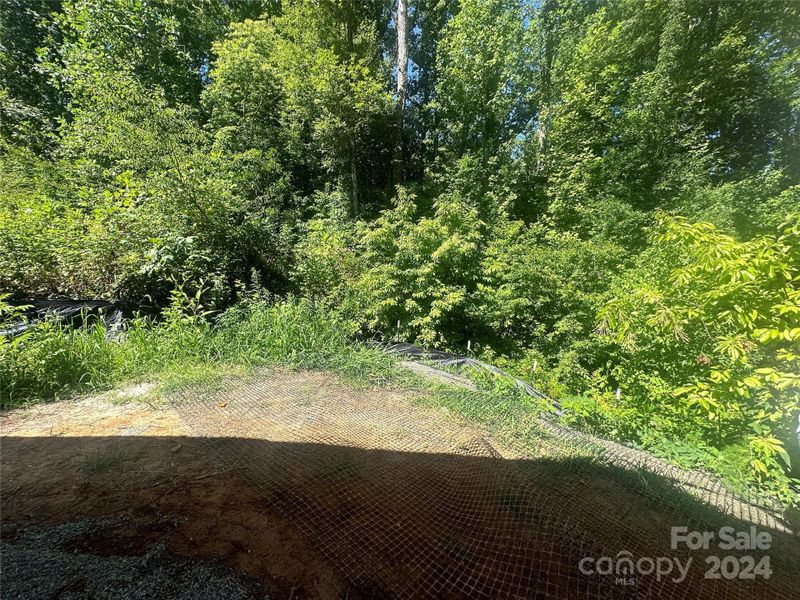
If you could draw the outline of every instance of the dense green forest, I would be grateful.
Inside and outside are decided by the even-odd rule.
[[[0,9],[0,290],[30,296],[95,297],[165,307],[181,293],[195,309],[189,322],[231,320],[254,293],[272,303],[299,297],[306,312],[332,315],[347,333],[396,339],[479,356],[513,371],[562,401],[570,425],[651,450],[685,466],[701,466],[789,499],[800,399],[800,4],[791,1],[611,0],[262,0],[5,0]],[[0,344],[6,363],[19,367],[36,339]]]

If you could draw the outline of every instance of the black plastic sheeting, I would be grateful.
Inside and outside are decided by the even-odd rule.
[[[6,301],[10,304],[20,307],[26,307],[20,318],[10,324],[0,328],[0,335],[7,336],[13,336],[21,334],[37,323],[47,320],[58,322],[70,326],[77,327],[92,321],[102,320],[107,330],[107,336],[112,337],[118,334],[121,328],[124,316],[122,307],[118,304],[113,302],[100,300],[85,300],[57,299],[55,300],[18,300]]]
[[[509,380],[519,389],[532,398],[545,401],[553,407],[553,412],[559,416],[563,414],[562,406],[558,401],[551,398],[527,382],[518,378],[495,366],[469,357],[465,357],[434,349],[427,349],[405,342],[389,341],[387,342],[371,342],[371,344],[381,348],[387,352],[433,363],[438,365],[455,367],[460,370],[467,368],[488,371],[499,377]]]

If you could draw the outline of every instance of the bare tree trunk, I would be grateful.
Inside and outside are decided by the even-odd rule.
[[[357,146],[356,139],[355,124],[353,124],[349,133],[348,140],[350,159],[350,168],[351,190],[350,200],[351,204],[351,211],[353,218],[357,218],[360,210],[358,182],[357,157]],[[347,44],[348,60],[352,60],[354,48],[353,46],[354,38],[354,32],[356,28],[355,21],[355,15],[351,0],[346,0],[345,28],[345,32]]]
[[[542,6],[541,11],[543,22],[543,55],[541,59],[541,95],[539,101],[539,126],[537,134],[537,145],[536,172],[540,175],[544,172],[550,121],[552,116],[551,110],[552,106],[552,72],[556,48],[556,30],[557,24],[556,17],[559,4],[557,0],[547,0]]]
[[[397,97],[395,111],[396,123],[392,178],[393,184],[396,186],[403,182],[403,130],[404,112],[407,95],[407,80],[408,58],[407,31],[408,21],[407,0],[398,0],[396,21],[397,37]]]

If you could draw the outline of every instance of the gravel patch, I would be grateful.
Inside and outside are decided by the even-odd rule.
[[[135,556],[114,555],[108,556],[82,551],[75,546],[86,537],[103,530],[104,522],[81,519],[56,526],[17,528],[3,525],[0,546],[0,587],[4,599],[24,599],[57,598],[65,600],[80,599],[149,599],[154,598],[177,599],[235,600],[268,599],[256,584],[222,565],[206,561],[191,561],[169,553],[163,540],[153,543],[143,554]]]

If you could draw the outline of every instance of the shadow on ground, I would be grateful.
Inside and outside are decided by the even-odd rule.
[[[670,548],[670,526],[715,531],[725,524],[746,532],[751,524],[721,513],[661,479],[593,462],[589,458],[510,460],[492,456],[406,452],[240,438],[149,437],[6,437],[1,441],[2,587],[14,597],[137,597],[134,574],[145,567],[127,566],[123,574],[96,567],[95,557],[113,562],[121,557],[151,557],[173,583],[199,561],[205,568],[186,580],[207,582],[203,587],[213,598],[220,584],[248,597],[298,598],[793,598],[800,587],[800,551],[796,537],[771,530],[771,579],[706,579],[706,555],[757,555],[764,552],[719,550],[713,542],[708,553]],[[583,574],[578,567],[581,558],[624,557],[693,559],[685,579],[676,583],[677,567],[670,574]],[[48,566],[36,563],[26,572],[24,557],[34,555],[37,543],[85,557],[66,566],[55,557]],[[163,597],[181,596],[175,588]]]

